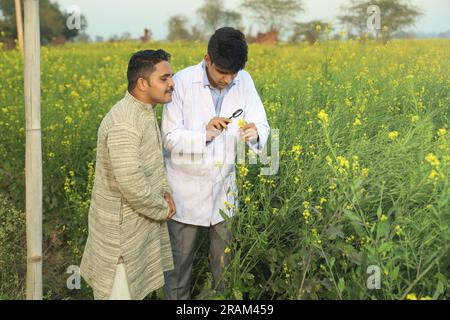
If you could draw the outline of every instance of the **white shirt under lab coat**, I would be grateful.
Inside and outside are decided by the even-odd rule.
[[[173,196],[176,206],[176,213],[173,219],[183,223],[201,226],[207,226],[214,225],[224,220],[219,211],[229,216],[234,213],[233,208],[237,206],[237,193],[235,167],[237,144],[240,138],[238,120],[242,118],[248,123],[255,123],[259,136],[259,144],[249,144],[252,149],[257,152],[262,150],[267,141],[270,129],[262,102],[257,92],[251,77],[245,70],[239,72],[234,80],[235,84],[225,96],[220,111],[220,117],[229,117],[238,109],[243,109],[243,113],[238,118],[234,118],[225,130],[210,143],[206,143],[206,126],[216,115],[210,89],[203,86],[203,60],[200,64],[183,69],[174,76],[175,88],[172,102],[164,106],[161,130],[164,149],[164,157],[166,165],[169,183],[173,191]]]

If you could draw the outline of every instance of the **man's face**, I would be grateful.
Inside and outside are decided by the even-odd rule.
[[[234,79],[237,75],[237,73],[230,72],[225,70],[223,70],[218,67],[213,63],[212,63],[210,58],[208,54],[207,54],[204,59],[205,60],[208,78],[212,86],[220,90],[221,90],[228,86]]]
[[[157,103],[163,104],[168,103],[172,101],[172,95],[174,88],[173,76],[173,72],[170,65],[167,61],[163,61],[155,65],[155,69],[150,75],[148,80],[148,84],[145,89],[145,93],[148,99],[152,105],[159,104]]]

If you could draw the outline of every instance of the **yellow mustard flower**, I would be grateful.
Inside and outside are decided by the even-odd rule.
[[[244,127],[247,123],[243,118],[240,118],[238,121],[238,125],[240,128]]]
[[[329,119],[328,115],[324,110],[320,110],[317,116],[320,121],[324,127],[327,127],[329,124]]]
[[[392,131],[388,133],[388,135],[389,139],[394,140],[398,138],[399,134],[399,132],[397,131]]]
[[[362,168],[361,172],[361,176],[366,178],[367,176],[368,178],[369,170],[368,168],[367,168]]]
[[[428,153],[426,157],[425,156],[425,160],[429,163],[430,163],[431,166],[439,166],[440,162],[436,156],[432,153]]]

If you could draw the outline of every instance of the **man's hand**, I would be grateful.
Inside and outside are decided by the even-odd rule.
[[[206,142],[210,142],[211,141],[219,135],[222,131],[222,130],[227,128],[228,123],[232,122],[231,121],[230,119],[222,117],[214,117],[214,118],[210,120],[210,121],[206,127]]]
[[[175,215],[176,211],[176,207],[172,197],[170,193],[166,192],[164,192],[164,197],[166,201],[168,204],[169,208],[168,213],[167,220],[169,220]]]
[[[226,129],[228,124],[232,122],[231,121],[229,118],[221,117],[215,117],[211,119],[206,127],[207,130],[212,130],[214,129],[222,131],[224,129]]]
[[[247,142],[253,142],[251,143],[257,142],[259,137],[257,128],[255,124],[254,123],[250,123],[245,125],[239,129],[241,139]]]

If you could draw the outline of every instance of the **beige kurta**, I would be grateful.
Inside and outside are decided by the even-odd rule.
[[[117,103],[103,119],[98,132],[98,136],[95,178],[89,213],[89,234],[81,264],[81,275],[93,289],[95,299],[108,299],[111,293],[115,272],[119,259],[124,262],[127,272],[128,282],[132,299],[142,299],[151,292],[163,286],[164,282],[163,272],[173,268],[172,254],[166,221],[168,207],[163,197],[164,191],[169,191],[162,155],[162,149],[159,130],[154,110],[151,105],[142,103],[127,92],[124,98]]]

